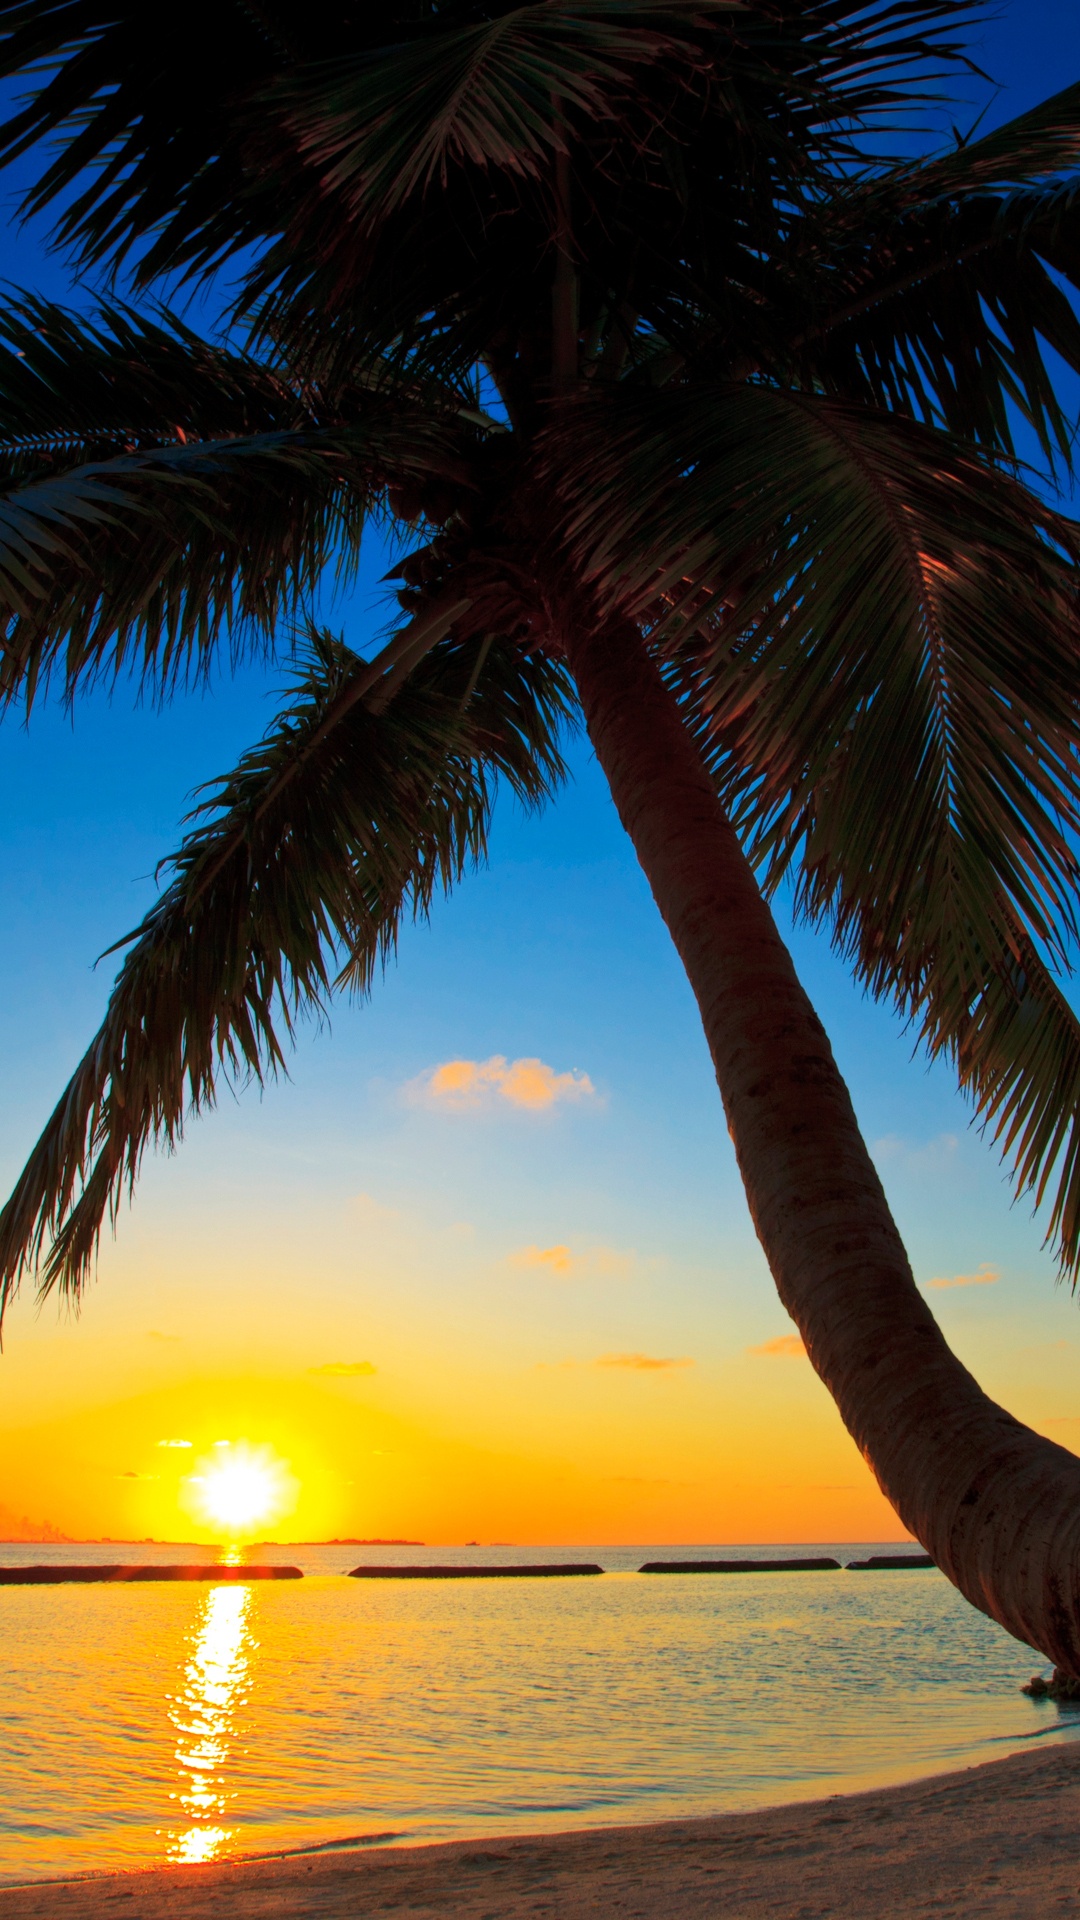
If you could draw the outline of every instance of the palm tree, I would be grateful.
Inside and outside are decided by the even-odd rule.
[[[7,160],[51,142],[28,200],[87,269],[129,272],[143,296],[165,276],[229,286],[228,322],[210,342],[165,309],[105,299],[89,314],[12,294],[1,316],[3,696],[11,705],[129,672],[164,692],[222,651],[287,645],[299,664],[285,712],[202,805],[155,907],[129,937],[107,1013],[0,1217],[2,1300],[28,1271],[76,1296],[149,1142],[173,1142],[224,1078],[273,1072],[296,1018],[338,988],[366,989],[399,924],[480,857],[498,778],[538,805],[561,778],[560,731],[579,712],[695,993],[754,1221],[781,1295],[850,1430],[903,1521],[971,1602],[1080,1677],[1080,1462],[995,1406],[951,1353],[918,1290],[829,1047],[766,904],[783,882],[871,989],[910,1017],[930,1053],[945,1054],[1009,1160],[1019,1190],[1051,1197],[1050,1230],[1066,1273],[1080,1266],[1080,1028],[1056,981],[1078,931],[1080,531],[1028,485],[1011,437],[1016,425],[1067,468],[1072,443],[1047,356],[1080,370],[1079,85],[1003,128],[919,159],[889,157],[889,132],[957,70],[968,0],[492,0],[218,0],[158,11],[137,0],[0,0],[0,73],[33,83],[0,135]],[[366,516],[388,512],[415,532],[399,574],[404,623],[373,660],[303,626],[308,595],[327,567],[354,565]]]

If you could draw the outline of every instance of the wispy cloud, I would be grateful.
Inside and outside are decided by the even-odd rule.
[[[940,1290],[996,1284],[1000,1277],[1000,1270],[990,1264],[985,1263],[974,1272],[946,1277],[934,1277],[927,1283],[930,1290]]]
[[[190,1440],[173,1438],[159,1440],[156,1444],[157,1448],[170,1449],[191,1449],[193,1444]]]
[[[925,1142],[914,1142],[897,1135],[884,1136],[873,1143],[871,1150],[872,1157],[879,1166],[892,1166],[905,1173],[924,1173],[942,1170],[952,1162],[959,1144],[958,1137],[951,1133],[943,1133]]]
[[[476,1110],[502,1101],[512,1106],[534,1112],[548,1111],[561,1102],[575,1102],[595,1098],[596,1089],[588,1075],[576,1069],[559,1072],[536,1057],[524,1057],[511,1061],[498,1054],[485,1061],[458,1059],[439,1064],[410,1083],[406,1091],[413,1100],[446,1111]]]
[[[632,1475],[622,1475],[618,1476],[606,1476],[602,1484],[640,1488],[669,1488],[686,1489],[698,1486],[701,1483],[665,1478],[656,1478]]]
[[[361,1222],[370,1229],[380,1229],[387,1228],[401,1219],[400,1210],[384,1205],[367,1192],[360,1192],[349,1197],[347,1204],[349,1214],[352,1218]]]
[[[588,1362],[570,1358],[555,1362],[536,1362],[534,1371],[546,1373],[560,1373],[601,1370],[617,1370],[642,1373],[664,1373],[691,1367],[696,1363],[688,1357],[653,1356],[637,1352],[604,1354]]]
[[[357,1377],[374,1375],[377,1371],[376,1365],[366,1360],[350,1362],[331,1362],[309,1368],[308,1372],[314,1375],[345,1377]]]
[[[568,1279],[575,1276],[592,1278],[625,1277],[631,1271],[634,1256],[605,1246],[594,1247],[578,1253],[562,1242],[546,1247],[531,1244],[515,1250],[508,1257],[508,1263],[517,1269],[539,1272],[558,1279]]]
[[[516,1250],[509,1257],[510,1264],[521,1269],[536,1269],[562,1277],[570,1276],[577,1263],[568,1246],[560,1243],[543,1249],[534,1244]]]
[[[801,1338],[795,1334],[775,1337],[761,1344],[749,1347],[746,1352],[753,1357],[776,1358],[799,1358],[806,1357],[806,1347]]]
[[[605,1354],[599,1357],[594,1363],[597,1368],[623,1370],[637,1372],[664,1372],[691,1367],[695,1363],[688,1357],[656,1357],[638,1352]]]
[[[1069,1417],[1065,1416],[1033,1422],[1035,1429],[1067,1450],[1074,1453],[1080,1453],[1080,1417]]]

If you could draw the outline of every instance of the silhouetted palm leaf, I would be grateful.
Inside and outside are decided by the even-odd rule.
[[[538,656],[524,662],[505,641],[445,641],[430,653],[382,715],[342,699],[369,665],[327,636],[312,635],[308,671],[270,732],[199,806],[201,819],[170,863],[172,880],[131,940],[102,1026],[61,1099],[0,1219],[0,1309],[26,1267],[44,1259],[42,1285],[77,1294],[90,1267],[102,1223],[134,1181],[147,1144],[176,1142],[188,1116],[213,1103],[220,1078],[262,1078],[283,1064],[283,1045],[298,1015],[322,1008],[335,987],[366,992],[379,962],[393,947],[403,915],[426,913],[433,896],[483,857],[496,785],[501,778],[529,806],[542,801],[564,774],[557,738],[570,709],[570,688],[563,671]]]
[[[314,591],[328,564],[346,571],[356,558],[365,518],[391,483],[464,473],[460,451],[476,435],[454,416],[453,401],[353,376],[351,388],[319,389],[277,366],[206,344],[175,319],[166,325],[111,307],[88,321],[40,301],[0,310],[0,633],[5,654],[0,686],[5,697],[32,698],[40,677],[60,663],[67,692],[89,673],[132,666],[159,686],[206,662],[222,632],[238,647],[268,640],[278,620]]]
[[[802,311],[791,319],[797,361],[835,391],[944,422],[951,430],[1012,451],[1009,403],[1025,414],[1049,454],[1054,446],[1071,458],[1072,424],[1062,413],[1044,355],[1047,346],[1073,369],[1080,368],[1080,325],[1060,283],[1080,286],[1080,208],[1070,179],[1080,161],[1080,86],[1072,86],[1032,112],[947,156],[896,167],[841,185],[804,216],[795,249],[800,265],[790,289]]]
[[[771,886],[797,872],[803,911],[827,919],[854,964],[958,1058],[962,1076],[1035,1187],[1063,1169],[1055,1219],[1068,1258],[1080,1257],[1072,1017],[1047,968],[1072,948],[1077,880],[1076,531],[977,451],[1009,449],[1011,409],[1068,455],[1072,428],[1055,396],[1047,352],[1080,370],[1080,332],[1065,288],[1080,286],[1077,87],[979,140],[926,160],[891,162],[864,135],[949,48],[967,0],[736,6],[725,0],[542,0],[493,12],[272,0],[152,16],[135,0],[0,0],[0,73],[49,62],[52,76],[0,134],[0,157],[55,140],[28,206],[64,203],[58,230],[90,258],[194,269],[245,249],[258,352],[208,346],[179,322],[110,308],[90,322],[29,302],[8,311],[0,367],[0,587],[7,592],[6,692],[28,696],[54,665],[70,689],[84,674],[136,665],[157,685],[205,659],[220,635],[267,640],[328,564],[351,563],[365,514],[389,493],[410,519],[440,503],[400,596],[427,625],[341,727],[387,728],[453,647],[494,645],[475,697],[513,644],[525,679],[540,672],[542,581],[559,496],[587,580],[641,620],[679,683],[725,798]],[[572,270],[579,365],[596,389],[545,443],[546,526],[530,521],[553,349],[552,273],[561,247]],[[480,415],[470,395],[481,367],[499,383],[513,432]],[[100,1219],[95,1180],[116,1197],[106,1159],[95,1163],[82,1220]],[[216,56],[193,84],[193,49],[210,35]]]
[[[1050,1223],[1065,1265],[1080,1258],[1080,1024],[1052,982],[1043,953],[1067,960],[1077,935],[1080,807],[1078,528],[969,450],[902,418],[817,397],[748,386],[654,394],[594,397],[550,439],[552,467],[574,456],[571,539],[599,589],[648,624],[683,692],[723,796],[772,890],[794,871],[799,909],[828,926],[874,992],[889,993],[934,1050],[950,1053],[1026,1187],[1059,1180]]]
[[[445,187],[451,170],[467,167],[548,178],[554,151],[567,151],[566,116],[608,123],[613,132],[632,107],[640,67],[668,55],[694,67],[702,65],[702,25],[710,14],[738,12],[739,0],[689,0],[683,5],[643,0],[580,0],[578,5],[541,0],[480,21],[445,24],[433,19],[433,31],[407,45],[357,53],[350,61],[329,63],[302,80],[279,82],[269,95],[297,136],[301,152],[362,225],[375,225],[436,184]]]

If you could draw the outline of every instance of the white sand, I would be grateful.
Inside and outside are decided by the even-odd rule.
[[[397,1920],[520,1920],[543,1913],[567,1920],[606,1915],[619,1920],[822,1920],[906,1920],[906,1916],[993,1916],[993,1920],[1043,1920],[1043,1916],[1080,1916],[1080,1748],[1079,1744],[1014,1757],[896,1788],[737,1815],[543,1836],[304,1855],[95,1877],[0,1891],[2,1920],[98,1920],[117,1915],[137,1920],[265,1920],[359,1920],[391,1912]]]

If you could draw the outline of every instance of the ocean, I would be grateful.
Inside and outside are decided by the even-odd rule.
[[[363,1846],[657,1820],[829,1795],[970,1765],[1034,1743],[1080,1735],[1080,1713],[1019,1692],[1043,1661],[964,1603],[937,1571],[640,1576],[645,1559],[827,1554],[844,1562],[896,1545],[395,1549],[294,1546],[249,1550],[246,1557],[300,1565],[302,1582],[0,1587],[0,1885],[174,1861],[198,1861],[342,1844]],[[349,1581],[345,1573],[360,1562],[561,1562],[598,1561],[603,1579],[440,1582]],[[215,1559],[214,1548],[0,1546],[0,1562]]]

